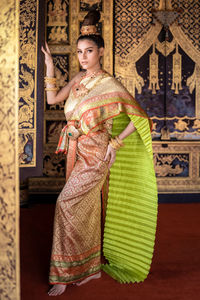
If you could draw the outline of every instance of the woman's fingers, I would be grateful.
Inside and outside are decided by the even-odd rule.
[[[112,168],[111,167],[115,161],[116,155],[111,155],[111,158],[108,165],[108,168]]]
[[[110,151],[109,146],[108,146],[106,154],[104,158],[104,161],[107,161],[108,160],[110,155]]]
[[[108,161],[107,160],[109,161],[108,168],[110,168],[115,161],[116,155],[116,150],[114,149],[109,145],[108,146],[106,156],[105,155],[104,161]]]
[[[42,45],[41,50],[45,55],[47,55],[51,56],[51,53],[47,43],[46,41],[45,44],[46,50]]]
[[[43,46],[42,45],[41,50],[45,55],[46,53],[46,52]]]
[[[46,41],[45,44],[48,54],[49,53],[50,55],[50,50],[48,45]]]

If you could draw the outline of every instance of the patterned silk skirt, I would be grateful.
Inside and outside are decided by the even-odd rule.
[[[101,199],[100,195],[102,186],[108,173],[107,163],[104,159],[107,149],[109,137],[107,131],[99,131],[87,135],[83,135],[78,138],[76,149],[77,158],[72,171],[66,183],[57,200],[54,223],[53,245],[52,250],[49,280],[51,284],[69,284],[81,280],[98,272],[101,266]]]

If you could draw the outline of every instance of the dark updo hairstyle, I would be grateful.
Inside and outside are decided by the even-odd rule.
[[[100,13],[99,11],[95,9],[91,9],[85,17],[83,21],[82,26],[96,25],[99,22],[100,18]],[[104,41],[101,35],[97,33],[98,34],[94,34],[80,35],[78,39],[77,38],[77,43],[82,40],[89,40],[94,42],[97,46],[99,48],[103,47],[104,49]]]

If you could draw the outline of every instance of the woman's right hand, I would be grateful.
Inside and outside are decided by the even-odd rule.
[[[47,42],[45,42],[45,44],[46,50],[42,45],[41,50],[44,54],[45,56],[45,62],[46,66],[50,66],[53,65],[53,59],[49,48]]]

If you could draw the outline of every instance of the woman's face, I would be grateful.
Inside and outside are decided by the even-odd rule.
[[[90,71],[95,71],[100,68],[100,58],[103,54],[104,50],[104,48],[98,48],[96,44],[93,41],[85,39],[79,41],[77,47],[77,51],[79,62],[83,69]]]

